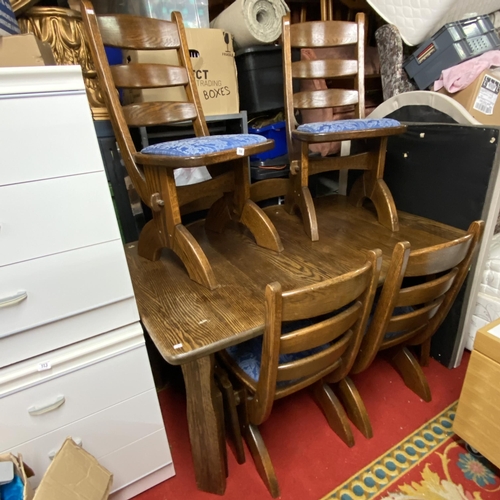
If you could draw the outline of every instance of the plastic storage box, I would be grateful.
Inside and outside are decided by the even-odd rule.
[[[436,80],[440,77],[442,71],[464,61],[480,55],[485,52],[500,47],[500,40],[489,17],[485,15],[446,24],[431,38],[422,43],[414,53],[404,61],[403,66],[410,78],[414,79],[419,89],[426,89]]]
[[[240,102],[240,109],[245,110],[250,114],[284,108],[283,72],[282,67],[282,51],[280,46],[253,46],[236,52],[235,56],[238,74],[238,79]]]
[[[274,149],[251,156],[249,160],[253,161],[257,160],[262,161],[285,155],[287,153],[286,132],[285,120],[259,128],[254,128],[250,126],[248,128],[249,133],[262,135],[269,139],[273,139],[275,142]]]
[[[208,0],[136,0],[132,1],[126,0],[94,0],[93,2],[96,13],[100,14],[115,13],[122,13],[167,20],[171,20],[171,12],[176,11],[181,13],[185,27],[192,28],[209,28],[209,23]]]

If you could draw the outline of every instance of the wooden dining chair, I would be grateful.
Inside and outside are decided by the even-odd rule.
[[[290,157],[290,188],[285,200],[286,209],[291,213],[298,207],[302,217],[305,231],[314,242],[319,239],[315,208],[308,184],[310,175],[334,170],[345,171],[352,169],[364,171],[354,184],[348,197],[355,206],[362,206],[366,199],[370,199],[375,207],[381,224],[393,231],[399,230],[397,211],[391,194],[383,178],[387,140],[389,136],[402,133],[406,128],[397,121],[389,118],[377,119],[365,118],[364,61],[365,33],[365,17],[363,13],[357,13],[355,22],[339,21],[319,21],[291,24],[289,16],[283,17],[283,59],[288,152]],[[308,149],[311,144],[358,140],[365,139],[367,151],[355,155],[328,157],[311,157]],[[292,49],[340,47],[344,45],[355,45],[357,59],[324,59],[292,61]],[[354,119],[296,124],[300,110],[334,108],[338,110],[354,106]],[[332,88],[294,92],[294,80],[337,79],[346,77],[353,78],[354,89]]]
[[[337,382],[348,374],[357,353],[372,305],[381,266],[381,250],[368,251],[368,260],[362,267],[338,277],[290,291],[283,291],[281,285],[275,282],[267,285],[265,292],[265,327],[263,336],[229,348],[219,354],[220,366],[216,371],[226,407],[227,427],[232,433],[237,459],[241,463],[245,460],[241,435],[247,442],[258,471],[273,497],[279,496],[279,487],[272,463],[258,428],[270,415],[274,401],[311,386],[314,398],[324,413],[331,427],[348,446],[353,446],[354,440],[346,414],[330,387],[324,383],[324,377],[328,376],[330,381]]]
[[[103,94],[123,160],[129,175],[143,203],[152,209],[153,219],[147,223],[140,234],[138,247],[139,255],[151,260],[158,260],[163,248],[169,248],[178,255],[193,280],[211,289],[217,285],[212,269],[201,247],[181,221],[181,208],[188,206],[202,207],[198,202],[219,195],[219,199],[210,207],[205,224],[207,229],[220,232],[230,220],[240,222],[248,228],[260,246],[279,252],[283,249],[278,233],[268,217],[250,198],[248,156],[273,148],[274,142],[262,136],[249,134],[210,136],[200,103],[181,16],[178,12],[173,12],[171,21],[120,14],[96,16],[89,0],[82,0],[82,18]],[[196,137],[154,144],[137,152],[129,128],[171,124],[180,122],[192,122]],[[180,66],[139,63],[109,66],[105,52],[105,46],[131,50],[176,50]],[[181,86],[186,90],[187,102],[143,102],[121,106],[117,89],[159,88]],[[174,169],[206,166],[213,179],[198,184],[176,187]]]
[[[431,339],[447,315],[467,275],[475,251],[482,236],[484,224],[481,220],[471,224],[466,235],[452,241],[412,251],[408,242],[400,242],[396,244],[384,284],[375,306],[367,331],[363,338],[360,349],[351,371],[354,374],[362,372],[369,367],[379,352],[384,351],[388,359],[402,377],[406,385],[426,402],[431,401],[431,393],[428,383],[421,367],[429,364]],[[359,395],[351,379],[346,377],[340,387],[341,392],[337,393],[344,404],[348,414],[353,422],[366,437],[371,437],[373,433],[367,412]],[[420,364],[409,349],[408,346],[420,346]]]

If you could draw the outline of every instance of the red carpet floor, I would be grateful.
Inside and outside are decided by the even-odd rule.
[[[446,408],[459,397],[469,357],[467,353],[460,367],[450,371],[434,360],[424,370],[431,388],[433,400],[427,404],[407,388],[392,367],[382,359],[378,359],[367,371],[353,378],[365,403],[372,422],[374,437],[368,441],[354,428],[356,443],[351,450],[337,437],[329,427],[323,415],[306,390],[276,402],[270,419],[261,426],[261,431],[273,462],[281,489],[282,498],[286,500],[318,500],[329,493],[336,487]],[[136,500],[167,500],[186,499],[193,500],[216,499],[216,495],[200,492],[196,488],[191,458],[182,384],[176,382],[179,378],[179,372],[173,371],[174,380],[159,392],[159,396],[176,471],[176,476],[137,496]],[[232,453],[228,450],[229,470],[225,500],[271,498],[257,473],[249,452],[246,464],[238,465]]]

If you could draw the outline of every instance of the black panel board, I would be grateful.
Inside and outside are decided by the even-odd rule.
[[[445,113],[429,106],[425,105],[406,105],[392,112],[389,117],[403,122],[434,123],[458,123],[452,117]]]
[[[406,134],[389,138],[384,178],[394,198],[397,209],[438,221],[465,230],[473,220],[481,219],[498,144],[499,129],[494,127],[456,125],[458,124],[407,123],[408,129]],[[450,365],[458,329],[464,297],[465,284],[449,314],[433,338],[432,347],[432,355],[446,366]]]

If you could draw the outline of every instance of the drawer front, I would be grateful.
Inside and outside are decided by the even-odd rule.
[[[130,482],[137,479],[131,470],[143,468],[139,463],[144,460],[148,461],[146,456],[136,455],[130,456],[131,463],[126,463],[128,470],[126,477],[121,477],[116,465],[123,466],[123,461],[112,459],[101,461],[101,458],[109,455],[153,435],[160,443],[161,450],[153,449],[159,466],[172,462],[159,407],[156,391],[154,389],[97,413],[28,442],[9,448],[14,453],[20,453],[27,464],[36,471],[36,475],[31,479],[32,485],[36,487],[39,483],[50,463],[51,459],[62,445],[67,437],[71,437],[105,466],[120,477],[119,481],[123,483]],[[114,490],[121,486],[114,481],[112,489]],[[141,449],[146,455],[149,451]]]
[[[140,347],[85,367],[79,367],[76,361],[74,371],[12,394],[0,399],[0,452],[16,447],[21,444],[106,409],[111,406],[155,388],[145,346]],[[107,422],[106,431],[95,429],[94,433],[99,433],[100,439],[106,440],[106,432],[124,439],[128,434],[130,441],[137,433],[127,415],[118,418],[113,412],[113,418],[105,419],[98,426]],[[152,424],[148,415],[141,431],[145,435],[159,429]],[[101,456],[117,448],[113,447],[102,451]],[[116,430],[110,429],[114,424],[118,425]],[[137,414],[137,409],[130,417]]]
[[[104,172],[100,172],[0,187],[0,266],[6,265],[104,242],[121,238],[118,227],[106,178]]]
[[[500,364],[474,349],[471,355],[460,397],[455,419],[453,425],[453,431],[471,446],[478,450],[481,454],[498,467],[500,467],[500,449],[498,445],[498,436],[500,436],[500,408],[498,403],[500,399],[500,387],[498,382],[500,378]]]
[[[0,372],[0,398],[5,398],[12,394],[22,391],[54,378],[62,376],[75,370],[76,365],[80,367],[89,366],[120,354],[143,346],[145,342],[143,330],[139,322],[135,323],[92,337],[34,357],[28,356],[23,360],[2,368]]]
[[[110,471],[113,473],[113,481],[111,492],[115,492],[145,477],[163,467],[170,465],[169,469],[164,471],[162,475],[162,481],[176,474],[175,473],[166,434],[164,430],[160,430],[142,439],[135,442],[128,446],[103,457],[100,457],[99,462]],[[148,488],[158,484],[158,480],[153,484],[147,484]],[[146,489],[144,487],[134,493],[138,494]],[[118,498],[118,495],[112,497],[113,499]],[[137,457],[142,458],[137,461]]]
[[[99,308],[61,320],[5,337],[0,339],[0,368],[13,365],[29,358],[45,354],[43,362],[50,362],[52,351],[111,331],[138,322],[139,316],[135,299],[132,297],[107,306]]]
[[[0,303],[4,304],[0,309],[0,338],[78,314],[132,297],[133,291],[121,241],[110,242],[20,263],[0,268]],[[9,298],[27,296],[24,300],[9,302]]]
[[[79,93],[60,95],[4,98],[0,100],[0,135],[3,144],[10,146],[2,149],[2,166],[0,170],[0,186],[95,171],[103,171],[103,166],[85,91]]]

